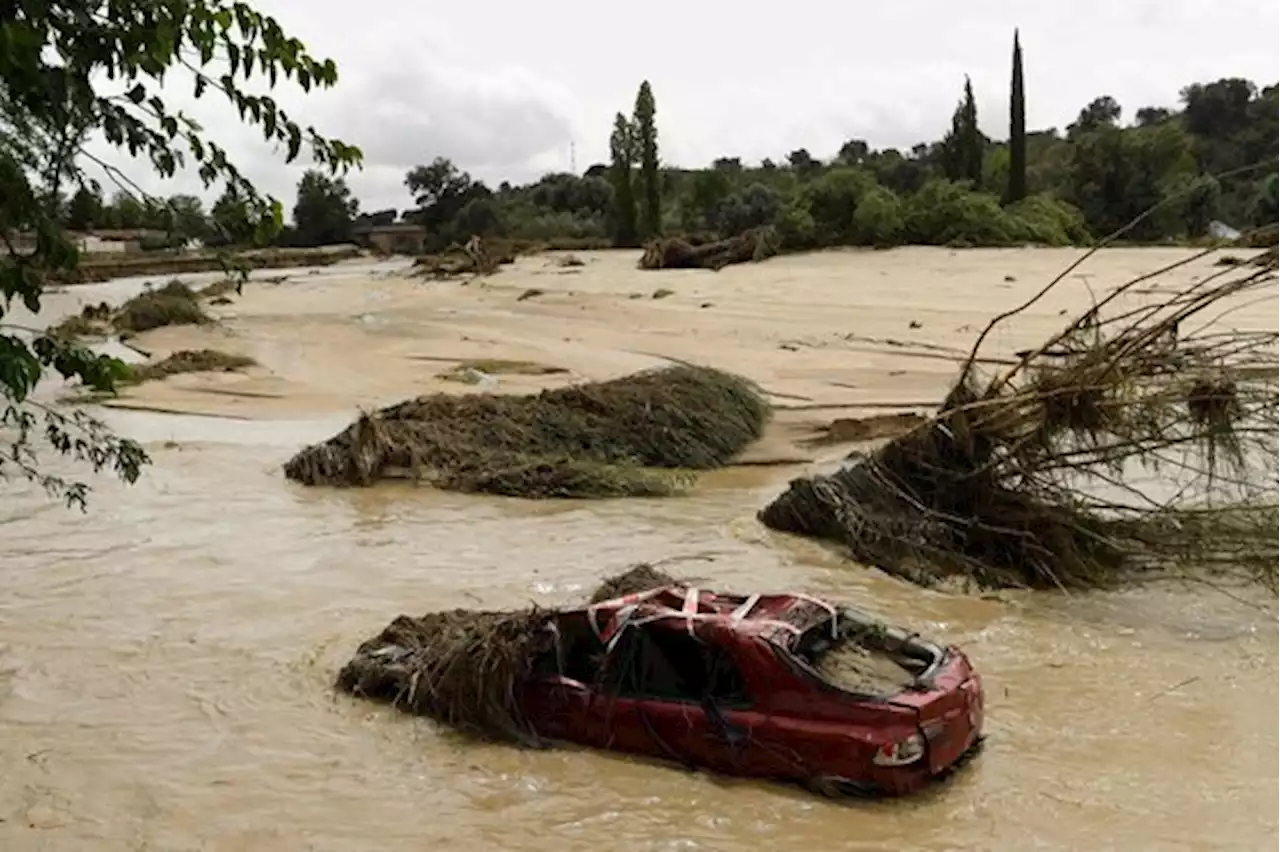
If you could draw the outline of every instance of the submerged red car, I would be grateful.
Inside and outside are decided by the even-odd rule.
[[[554,647],[535,662],[533,676],[523,683],[523,712],[542,736],[601,748],[652,756],[732,775],[796,781],[828,794],[908,794],[956,768],[979,750],[982,741],[983,693],[981,680],[963,653],[884,624],[862,612],[798,594],[739,596],[680,586],[669,586],[549,615],[548,627],[555,635]]]

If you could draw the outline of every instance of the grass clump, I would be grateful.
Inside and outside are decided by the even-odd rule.
[[[681,365],[603,382],[559,388],[527,396],[485,394],[425,396],[366,415],[326,442],[302,450],[284,465],[287,478],[309,485],[366,486],[388,476],[411,476],[445,489],[531,497],[657,496],[681,491],[692,478],[691,472],[722,467],[760,435],[771,411],[753,387],[743,379],[708,368]]]
[[[112,319],[112,326],[119,332],[141,332],[167,326],[182,325],[201,325],[211,323],[212,319],[207,315],[200,304],[198,295],[187,284],[174,279],[161,288],[146,291],[125,302]]]
[[[201,350],[180,350],[155,363],[138,366],[130,366],[125,381],[136,383],[162,379],[175,375],[199,372],[233,372],[256,365],[257,361],[247,356],[230,354],[214,350],[205,349]]]

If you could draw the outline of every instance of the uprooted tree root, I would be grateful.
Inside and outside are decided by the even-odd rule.
[[[1155,303],[1123,298],[1151,275],[1124,284],[1045,343],[1000,374],[983,377],[975,366],[985,331],[962,368],[961,377],[934,418],[829,475],[797,479],[758,515],[769,528],[837,542],[859,561],[923,584],[958,575],[988,587],[1096,587],[1110,585],[1151,569],[1261,581],[1275,588],[1277,563],[1277,410],[1275,334],[1222,330],[1214,321],[1276,286],[1272,270],[1232,265]],[[1029,307],[1065,277],[1066,272],[1027,304],[993,320],[987,329]],[[1135,481],[1135,474],[1158,478],[1163,490]]]
[[[298,452],[284,467],[287,478],[309,485],[367,486],[382,478],[407,475],[444,489],[536,498],[561,497],[660,496],[680,491],[693,477],[689,472],[723,466],[761,434],[771,410],[746,380],[708,368],[680,366],[641,373],[606,382],[577,385],[520,397],[488,394],[426,396],[368,414],[331,439]]]
[[[500,244],[491,246],[478,237],[473,237],[464,245],[451,245],[441,254],[423,255],[414,260],[415,274],[438,279],[447,279],[465,276],[488,276],[498,271],[501,265],[515,263],[516,253],[508,247]]]
[[[638,265],[646,270],[702,268],[717,271],[731,264],[762,261],[777,254],[779,246],[779,239],[773,226],[764,226],[749,230],[735,237],[701,245],[695,245],[679,238],[660,239],[647,244]]]
[[[341,691],[394,705],[413,714],[429,717],[473,735],[530,745],[541,744],[538,734],[520,709],[519,686],[530,675],[535,658],[553,646],[553,635],[546,629],[548,611],[530,608],[509,612],[459,610],[431,613],[418,618],[401,615],[377,636],[361,644],[352,659],[340,670],[336,685]],[[673,578],[642,563],[604,581],[590,598],[596,602],[671,584]]]

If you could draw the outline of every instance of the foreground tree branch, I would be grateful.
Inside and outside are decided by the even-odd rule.
[[[254,237],[263,242],[281,229],[283,218],[280,202],[260,195],[197,122],[170,110],[155,90],[173,73],[191,73],[197,99],[212,88],[234,104],[242,120],[284,146],[284,162],[294,162],[305,148],[318,167],[339,174],[362,161],[359,149],[299,125],[269,97],[246,94],[240,86],[257,71],[273,88],[281,75],[307,90],[335,85],[338,73],[332,60],[314,58],[273,19],[245,4],[198,0],[19,0],[6,4],[0,25],[0,233],[5,251],[0,258],[0,393],[3,397],[3,439],[9,446],[0,459],[0,476],[20,475],[83,508],[88,486],[43,472],[36,450],[40,423],[46,447],[99,471],[108,470],[133,483],[149,459],[137,443],[112,435],[105,425],[81,412],[62,413],[30,399],[48,369],[97,391],[110,392],[123,373],[121,363],[45,334],[29,334],[4,322],[16,300],[37,314],[47,280],[75,268],[79,254],[63,229],[57,209],[64,184],[86,185],[84,140],[99,133],[111,144],[147,161],[160,177],[174,177],[180,169],[193,168],[207,187],[220,180],[249,210]],[[138,188],[115,168],[100,162],[120,185]],[[26,233],[33,248],[19,248],[18,233]]]

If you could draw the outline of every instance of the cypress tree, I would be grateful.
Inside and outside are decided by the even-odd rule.
[[[637,215],[632,172],[635,144],[633,129],[630,123],[621,112],[615,116],[615,123],[610,142],[612,162],[610,169],[610,176],[614,191],[613,243],[619,247],[632,247],[637,245]]]
[[[963,98],[953,114],[952,125],[942,144],[942,166],[947,179],[955,181],[970,181],[975,188],[981,187],[985,141],[978,127],[976,104],[970,80],[966,75]]]
[[[657,237],[661,231],[661,190],[658,169],[658,154],[657,133],[655,121],[656,106],[650,84],[647,80],[642,82],[637,94],[633,124],[639,158],[641,195],[640,202],[640,235],[645,238]]]
[[[978,127],[976,103],[973,92],[970,79],[966,76],[964,94],[961,146],[962,154],[962,173],[964,178],[972,182],[975,188],[981,187],[983,174],[984,140]]]
[[[1016,203],[1027,196],[1027,162],[1024,83],[1021,49],[1018,32],[1015,28],[1012,62],[1012,72],[1010,98],[1010,128],[1009,145],[1010,159],[1006,203]]]

